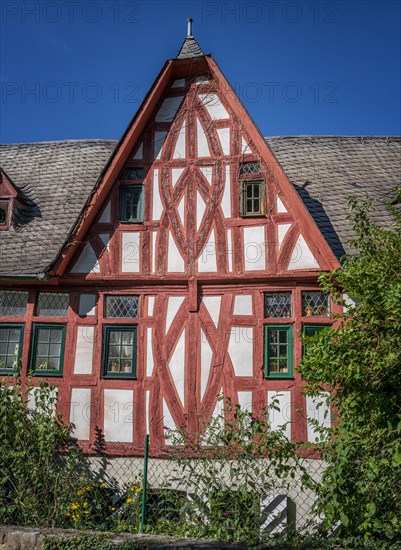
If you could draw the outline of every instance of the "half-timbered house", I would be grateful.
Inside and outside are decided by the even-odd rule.
[[[219,394],[256,412],[278,395],[280,408],[271,419],[273,427],[285,423],[288,436],[296,441],[314,441],[315,433],[306,419],[324,417],[324,409],[301,394],[301,379],[295,368],[302,355],[301,333],[312,333],[331,323],[330,313],[338,308],[319,290],[318,273],[336,268],[353,234],[346,220],[348,195],[371,196],[376,202],[376,215],[384,224],[389,223],[383,203],[399,181],[400,138],[315,136],[264,138],[212,57],[204,54],[190,31],[175,59],[168,59],[119,142],[108,140],[90,140],[1,145],[0,220],[0,374],[7,378],[17,366],[24,383],[30,375],[35,385],[42,378],[57,386],[59,413],[75,424],[75,434],[86,451],[95,452],[96,437],[103,435],[107,453],[141,455],[145,433],[150,433],[151,451],[156,457],[165,444],[164,429],[180,426],[195,430],[217,410]]]

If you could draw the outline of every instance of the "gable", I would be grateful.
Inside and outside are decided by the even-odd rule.
[[[225,275],[232,276],[262,275],[311,270],[327,270],[337,265],[334,256],[261,136],[213,61],[203,57],[204,62],[189,76],[183,78],[171,71],[169,80],[158,93],[158,99],[152,111],[146,113],[146,125],[133,143],[122,141],[116,154],[120,159],[120,170],[115,179],[103,182],[99,189],[97,201],[89,207],[96,215],[70,268],[70,272],[100,277],[106,274],[118,276],[131,273],[146,277],[176,277]],[[130,185],[143,189],[143,217],[138,223],[128,224],[121,219],[121,192]],[[259,216],[246,218],[241,210],[241,186],[254,180],[261,182],[264,208]],[[96,245],[103,231],[109,236],[108,248]],[[248,174],[244,168],[248,163],[257,166],[256,172]],[[57,273],[62,274],[68,262],[67,258],[57,267]],[[103,185],[105,198],[100,199]],[[150,95],[159,87],[159,81]],[[85,218],[92,218],[87,211]]]

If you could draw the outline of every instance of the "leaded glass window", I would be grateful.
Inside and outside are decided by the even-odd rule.
[[[45,292],[39,292],[38,300],[37,304],[36,313],[37,316],[52,317],[65,317],[68,315],[69,293],[59,293],[53,292],[49,293]]]
[[[283,318],[292,316],[292,292],[278,292],[280,293],[266,292],[265,295],[265,317],[277,317]]]
[[[265,376],[274,378],[287,377],[292,377],[293,373],[293,342],[292,331],[293,329],[291,325],[265,325]]]
[[[260,163],[256,161],[257,162],[245,162],[240,164],[240,175],[250,175],[258,173],[262,172],[261,171],[261,167]]]
[[[28,299],[28,292],[23,291],[5,290],[0,290],[0,316],[24,316],[26,311],[26,306]]]
[[[324,293],[320,291],[306,291],[302,293],[302,315],[310,317],[311,316],[325,316],[325,317],[329,315],[329,295]]]
[[[143,185],[135,185],[131,186],[122,186],[120,189],[120,221],[128,223],[138,223],[143,222],[143,201],[144,189]]]
[[[21,355],[23,339],[23,325],[11,324],[0,324],[0,374],[8,374],[18,370],[18,360],[20,359]]]
[[[64,359],[65,337],[66,329],[65,325],[48,325],[36,324],[33,328],[33,339],[31,361],[31,368],[35,375],[49,376],[62,374],[63,363]]]
[[[126,377],[131,378],[136,376],[136,359],[137,337],[137,328],[132,326],[128,327],[114,326],[109,326],[104,328],[104,350],[103,377]]]
[[[138,309],[139,297],[132,295],[106,295],[106,307],[105,316],[109,318],[134,318],[138,317]]]
[[[143,180],[145,172],[144,171],[144,167],[130,167],[132,168],[127,168],[123,171],[120,179],[127,180]]]

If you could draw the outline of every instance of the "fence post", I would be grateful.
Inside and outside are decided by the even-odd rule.
[[[140,525],[140,533],[144,533],[144,529],[146,516],[146,511],[147,489],[147,482],[148,460],[149,436],[148,433],[145,438],[144,451],[144,464],[143,475],[142,498],[141,516]]]

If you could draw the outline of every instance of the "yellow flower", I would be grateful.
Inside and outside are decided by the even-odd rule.
[[[142,487],[138,487],[136,490],[137,493],[138,491],[138,493],[142,491]]]
[[[92,487],[90,486],[88,486],[86,487],[85,488],[86,491],[91,491],[92,489]]]
[[[127,503],[132,503],[133,501],[134,500],[130,497],[129,496],[126,500]]]
[[[80,507],[79,503],[74,503],[71,505],[71,509],[74,510],[78,509]]]
[[[100,483],[99,487],[102,488],[106,488],[107,486],[108,485],[104,482]]]
[[[89,511],[84,511],[84,512],[86,515],[90,513]]]
[[[116,508],[115,507],[111,507],[109,508],[113,511],[115,511]]]
[[[82,496],[84,492],[84,489],[81,489],[77,491],[77,496]]]
[[[88,502],[85,501],[83,504],[83,507],[87,507],[88,506]]]

